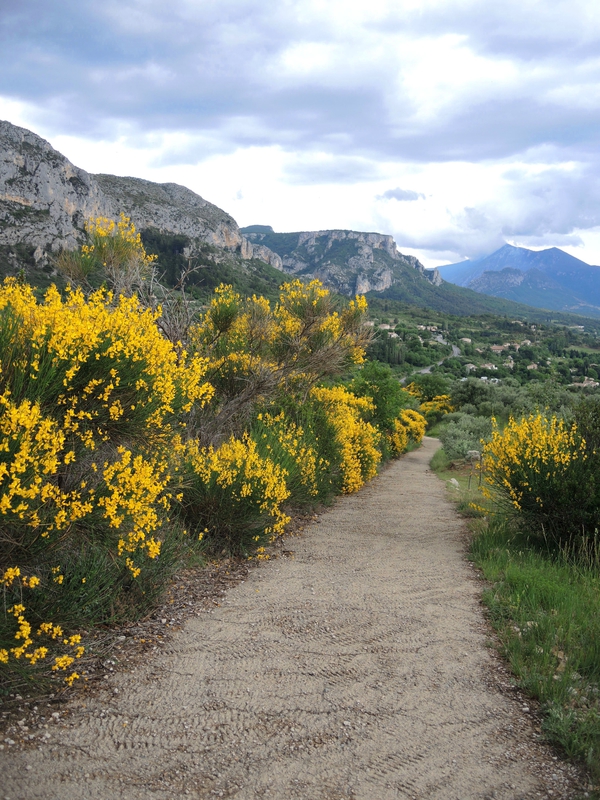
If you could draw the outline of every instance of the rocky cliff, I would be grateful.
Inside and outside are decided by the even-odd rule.
[[[347,295],[381,292],[405,282],[409,271],[411,281],[416,277],[436,286],[442,282],[436,270],[425,270],[415,257],[400,254],[391,235],[340,230],[276,234],[269,226],[255,226],[242,230],[230,215],[185,187],[172,183],[159,184],[137,178],[90,174],[74,165],[37,134],[0,120],[0,274],[12,274],[22,268],[37,281],[44,272],[53,274],[53,256],[61,249],[75,249],[84,239],[85,219],[101,216],[117,219],[121,211],[131,218],[137,229],[183,238],[185,242],[179,258],[197,255],[210,246],[213,267],[226,260],[230,268],[246,270],[250,260],[258,260],[287,273],[306,279],[318,278],[334,290]]]
[[[400,254],[392,236],[375,233],[367,233],[344,230],[327,230],[312,232],[276,233],[268,226],[250,226],[241,230],[255,245],[261,244],[281,256],[282,270],[306,279],[318,278],[339,292],[347,295],[364,294],[370,291],[381,292],[402,281],[404,269],[408,268],[412,271],[416,270],[424,278],[438,286],[442,281],[437,270],[425,270],[416,257]]]
[[[207,243],[224,251],[237,254],[243,259],[259,258],[277,268],[281,269],[281,259],[262,245],[255,246],[244,237],[234,219],[228,214],[185,187],[173,183],[161,184],[134,178],[90,174],[76,167],[42,138],[31,132],[0,120],[0,256],[5,266],[18,268],[34,265],[51,269],[52,255],[62,248],[72,249],[82,242],[85,219],[98,216],[117,218],[122,211],[130,217],[139,230],[151,227],[165,233],[185,235],[190,241],[190,251],[197,242]]]

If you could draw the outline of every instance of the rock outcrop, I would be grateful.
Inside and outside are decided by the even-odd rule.
[[[312,232],[276,233],[267,226],[252,226],[241,230],[255,245],[262,244],[281,257],[283,271],[308,279],[318,278],[339,292],[347,295],[364,294],[371,291],[383,292],[401,280],[404,269],[416,270],[426,279],[438,286],[442,282],[437,270],[426,270],[415,257],[401,254],[392,236],[375,233],[367,233],[345,230],[325,230]]]

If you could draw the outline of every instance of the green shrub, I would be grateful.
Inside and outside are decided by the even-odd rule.
[[[440,439],[447,455],[452,461],[466,458],[468,451],[473,450],[482,451],[481,440],[489,438],[492,432],[492,424],[490,419],[482,417],[475,417],[464,414],[452,414],[448,415],[451,420],[444,430],[440,432]]]
[[[375,425],[383,432],[391,436],[395,430],[395,424],[402,410],[408,408],[417,408],[417,401],[400,384],[388,365],[375,361],[370,361],[365,364],[349,386],[350,390],[359,397],[367,397],[373,400],[374,410],[367,419]],[[381,445],[383,458],[388,459],[394,454],[389,444],[388,437],[382,437]]]

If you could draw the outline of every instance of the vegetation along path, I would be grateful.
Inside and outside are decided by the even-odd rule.
[[[0,796],[12,799],[103,800],[110,798],[270,798],[386,800],[390,798],[437,798],[441,799],[574,797],[569,785],[569,770],[536,740],[535,723],[507,684],[506,672],[486,645],[487,632],[478,599],[481,590],[473,570],[464,559],[463,525],[445,496],[445,487],[427,468],[438,441],[426,438],[422,448],[395,462],[358,494],[342,498],[299,538],[290,540],[289,556],[263,563],[212,612],[191,619],[165,650],[130,673],[117,674],[83,707],[75,700],[66,719],[50,726],[50,740],[28,750],[4,749],[0,754],[3,778]]]

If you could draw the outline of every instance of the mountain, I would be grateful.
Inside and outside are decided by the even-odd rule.
[[[221,282],[232,283],[241,293],[260,293],[273,297],[288,273],[305,279],[318,277],[329,287],[345,295],[360,293],[460,315],[492,313],[534,318],[541,316],[530,307],[462,288],[442,280],[437,270],[425,270],[416,258],[400,253],[392,237],[381,233],[334,230],[277,234],[270,226],[253,226],[241,229],[230,215],[185,187],[172,183],[159,184],[137,178],[90,174],[76,166],[35,133],[0,120],[0,278],[23,270],[28,280],[41,288],[58,279],[53,262],[60,249],[75,249],[85,240],[84,222],[99,215],[115,219],[123,212],[132,219],[148,251],[159,255],[158,265],[167,283],[174,286],[189,261],[200,268],[193,276],[192,286],[198,297],[206,297]],[[570,267],[557,260],[554,276],[546,276],[560,283]],[[577,271],[582,287],[587,278]]]
[[[309,280],[317,278],[340,293],[351,296],[372,291],[381,292],[404,280],[407,269],[411,275],[417,274],[420,281],[424,278],[437,287],[442,283],[437,271],[427,271],[414,256],[401,255],[392,236],[375,233],[369,233],[344,230],[325,230],[313,232],[275,233],[270,226],[255,225],[240,229],[253,244],[263,246],[280,255],[283,271]]]
[[[316,277],[343,294],[365,293],[371,302],[376,299],[398,302],[406,306],[412,305],[457,315],[486,314],[510,315],[514,317],[529,318],[533,321],[548,321],[549,314],[520,303],[498,297],[488,296],[441,280],[434,270],[425,270],[416,257],[400,254],[392,237],[381,234],[339,230],[310,232],[276,233],[269,225],[254,225],[240,229],[255,244],[260,243],[279,255],[285,271],[307,279]],[[576,316],[552,314],[553,318],[560,318],[563,324],[572,324],[579,320]]]
[[[230,215],[185,187],[173,183],[159,184],[135,178],[90,174],[74,165],[37,134],[0,120],[0,273],[11,274],[23,268],[27,274],[43,277],[53,273],[53,258],[60,249],[74,249],[84,241],[84,223],[86,219],[101,216],[117,219],[122,211],[131,218],[138,230],[155,229],[166,235],[185,237],[184,256],[193,255],[200,249],[212,248],[212,255],[222,260],[226,256],[239,263],[257,258],[280,270],[281,258],[260,245],[253,245],[241,233],[238,225]]]
[[[131,218],[147,246],[159,255],[159,266],[164,266],[173,284],[188,258],[201,259],[203,288],[210,289],[222,279],[237,284],[235,272],[257,272],[272,285],[285,280],[280,271],[307,279],[318,277],[328,286],[346,295],[384,290],[401,279],[406,268],[424,283],[442,283],[436,271],[429,272],[413,257],[400,254],[391,236],[349,231],[327,231],[275,234],[270,227],[241,230],[230,215],[185,187],[172,183],[159,184],[136,178],[101,174],[93,175],[75,166],[34,132],[0,121],[0,274],[15,274],[20,268],[36,283],[46,285],[54,274],[53,259],[60,249],[75,249],[85,240],[84,225],[86,219],[101,216],[117,219],[121,211]],[[242,286],[255,290],[259,288],[246,279]]]
[[[507,244],[490,255],[482,258],[439,267],[438,270],[444,280],[483,293],[539,307],[600,317],[600,268],[589,265],[557,248],[536,251],[515,247]]]

